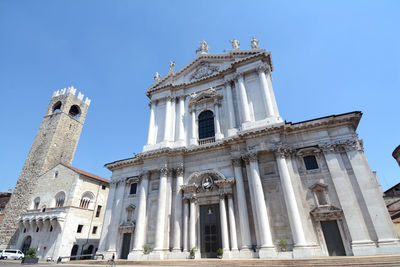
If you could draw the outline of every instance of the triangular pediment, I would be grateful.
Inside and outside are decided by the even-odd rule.
[[[224,54],[203,54],[199,55],[181,69],[175,72],[171,71],[164,76],[156,80],[152,86],[147,89],[147,93],[162,88],[170,86],[177,86],[189,84],[216,76],[230,68],[236,63],[244,61],[249,58],[262,54],[269,55],[265,50],[242,50],[239,52],[231,52]]]

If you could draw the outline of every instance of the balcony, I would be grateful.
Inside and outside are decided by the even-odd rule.
[[[198,141],[199,145],[209,144],[211,143],[215,143],[215,136],[212,137],[200,139]]]
[[[22,224],[26,223],[30,223],[35,222],[33,223],[42,222],[48,220],[52,221],[53,220],[60,222],[65,220],[66,214],[66,209],[69,207],[59,207],[55,208],[48,208],[44,211],[38,210],[40,209],[34,210],[29,210],[25,213],[20,216],[18,220]]]

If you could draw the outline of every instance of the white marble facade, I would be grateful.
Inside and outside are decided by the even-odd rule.
[[[361,118],[361,112],[353,112],[295,123],[284,122],[279,114],[271,81],[272,63],[270,53],[258,48],[258,41],[253,38],[251,50],[241,50],[238,40],[232,40],[233,49],[224,54],[208,54],[208,45],[203,41],[196,58],[176,73],[172,67],[164,78],[156,72],[155,83],[145,92],[150,99],[150,115],[147,142],[142,152],[131,158],[105,164],[112,172],[111,185],[100,243],[99,251],[109,257],[114,253],[117,258],[148,259],[188,258],[190,248],[196,248],[196,257],[214,257],[216,248],[222,248],[224,258],[244,258],[307,257],[329,255],[368,255],[400,253],[400,244],[383,201],[380,186],[369,166],[363,151],[362,140],[358,139],[356,129]],[[212,115],[213,125],[200,125],[205,111]],[[286,251],[282,251],[279,240],[287,240]],[[143,245],[150,246],[150,253],[144,253]],[[211,129],[212,135],[204,135],[204,129]]]

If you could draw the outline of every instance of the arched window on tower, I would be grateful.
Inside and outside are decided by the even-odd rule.
[[[79,106],[75,105],[72,105],[69,111],[69,115],[75,118],[76,119],[78,119],[80,115],[81,111],[80,113],[80,109]]]
[[[34,209],[35,210],[39,209],[40,201],[40,197],[36,197],[34,200],[33,210]]]
[[[60,192],[56,194],[55,199],[55,207],[62,207],[64,206],[65,198],[65,194],[64,192]]]
[[[53,114],[55,114],[61,112],[61,109],[62,103],[59,101],[57,102],[53,105]]]
[[[88,209],[90,204],[94,198],[94,197],[93,193],[92,193],[88,191],[86,192],[82,195],[82,197],[80,203],[80,208],[87,209]]]
[[[214,115],[212,111],[208,110],[201,112],[198,118],[198,124],[199,140],[203,139],[214,138],[215,136],[214,119]]]

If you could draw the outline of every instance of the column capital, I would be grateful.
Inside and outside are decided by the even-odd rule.
[[[167,95],[169,96],[165,97],[166,101],[172,102],[174,98],[174,97],[170,95]]]
[[[162,176],[167,176],[171,170],[165,166],[163,167],[161,167],[160,170],[159,170]]]
[[[224,81],[224,86],[227,87],[229,87],[227,86],[231,87],[231,83],[235,80],[232,78],[225,78]]]
[[[261,65],[257,67],[257,71],[260,75],[260,73],[270,72],[270,68],[268,64],[261,64]]]
[[[219,199],[221,200],[226,198],[224,197],[228,194],[225,192],[219,192]]]
[[[145,171],[143,172],[139,175],[140,179],[140,180],[147,179],[148,179],[150,175],[150,171]]]
[[[176,168],[175,169],[176,175],[179,176],[183,176],[184,172],[184,169],[183,164],[181,165]]]
[[[214,99],[214,105],[216,106],[220,106],[221,104],[221,100],[219,99]]]
[[[276,156],[282,158],[287,158],[294,154],[294,149],[292,147],[285,144],[281,144],[281,145],[276,146],[273,150]]]
[[[249,162],[255,162],[259,159],[258,158],[257,152],[250,152],[245,154],[242,157],[244,161],[245,161],[247,165],[248,163]]]
[[[236,158],[232,159],[233,166],[236,167],[241,167],[242,165],[242,159],[240,158]]]
[[[234,80],[238,81],[239,83],[241,79],[241,82],[243,82],[244,74],[241,72],[236,72],[236,74],[234,76]]]

